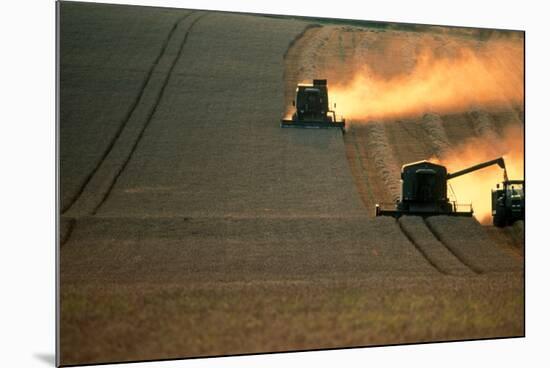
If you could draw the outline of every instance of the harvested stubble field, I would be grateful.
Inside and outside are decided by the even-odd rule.
[[[296,82],[324,73],[324,68],[364,54],[368,64],[383,65],[384,50],[399,50],[389,39],[403,31],[372,32],[369,28],[340,26],[304,20],[222,13],[62,2],[61,7],[61,167],[60,330],[61,364],[71,364],[228,354],[512,336],[524,334],[522,224],[506,230],[488,229],[473,219],[436,218],[416,219],[371,218],[373,201],[392,201],[398,188],[394,176],[403,162],[427,158],[464,137],[491,132],[499,136],[518,114],[514,108],[488,112],[490,125],[471,123],[480,113],[441,114],[433,120],[404,118],[391,124],[381,121],[351,129],[344,139],[339,131],[283,130],[278,125]],[[403,68],[414,68],[415,59],[404,57],[401,64],[386,63],[385,73],[401,73]],[[410,31],[407,38],[426,37],[423,32]],[[381,37],[361,42],[365,34]],[[350,74],[340,69],[343,82]]]

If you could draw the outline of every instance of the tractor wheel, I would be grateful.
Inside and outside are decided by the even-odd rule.
[[[497,227],[502,227],[506,226],[506,222],[505,213],[504,215],[503,211],[499,211],[497,210],[495,215],[493,217],[493,225]]]

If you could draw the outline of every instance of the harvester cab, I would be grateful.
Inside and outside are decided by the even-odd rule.
[[[296,91],[296,98],[292,102],[295,109],[291,120],[281,119],[281,127],[316,128],[339,128],[343,130],[345,127],[345,119],[338,121],[334,110],[330,110],[328,95],[327,79],[314,79],[312,84],[298,84]]]
[[[375,216],[391,216],[397,218],[403,215],[414,215],[427,216],[440,215],[463,216],[469,217],[473,215],[473,210],[470,204],[467,210],[461,211],[458,204],[450,201],[447,195],[447,181],[452,179],[495,164],[499,166],[505,171],[505,164],[503,158],[498,158],[452,173],[448,173],[446,167],[426,161],[421,161],[404,165],[401,171],[401,194],[400,198],[396,203],[393,208],[384,208],[384,205],[377,204],[375,208]]]
[[[498,183],[496,189],[493,189],[491,194],[492,204],[492,213],[494,226],[501,227],[512,225],[515,221],[524,220],[525,214],[524,180],[511,180],[505,179],[502,183],[502,188]]]

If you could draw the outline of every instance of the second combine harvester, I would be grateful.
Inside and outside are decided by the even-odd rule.
[[[497,165],[503,169],[505,180],[507,179],[504,159],[501,157],[496,159],[475,165],[465,169],[452,173],[448,173],[446,167],[426,161],[417,162],[404,165],[401,171],[401,195],[394,208],[390,209],[384,209],[378,203],[376,206],[376,216],[392,216],[397,218],[403,215],[412,215],[427,216],[440,215],[463,216],[472,216],[474,212],[470,204],[468,211],[460,211],[456,202],[451,202],[447,195],[447,181],[452,179],[492,165]]]

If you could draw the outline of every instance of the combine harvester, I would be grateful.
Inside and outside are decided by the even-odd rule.
[[[343,132],[345,128],[345,119],[337,120],[335,111],[329,109],[327,79],[314,79],[312,84],[298,84],[296,91],[296,99],[292,101],[293,106],[297,109],[293,114],[291,120],[281,119],[281,127],[286,128],[340,128]],[[336,108],[336,103],[333,107]]]
[[[473,214],[473,209],[471,205],[466,205],[469,207],[467,211],[459,211],[458,206],[455,202],[448,201],[447,192],[447,181],[452,179],[496,164],[504,170],[505,182],[507,179],[504,159],[501,157],[459,171],[454,173],[448,173],[446,167],[426,161],[417,162],[404,165],[401,171],[401,195],[394,208],[390,209],[383,209],[380,204],[376,204],[375,211],[376,216],[391,216],[397,218],[403,215],[431,216],[438,215],[462,216],[471,217]]]

